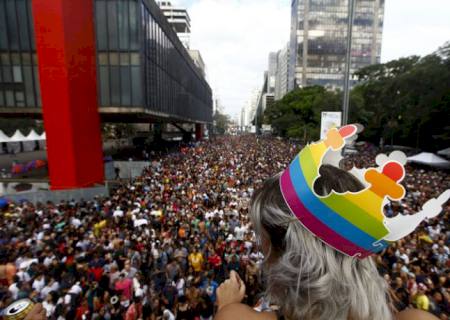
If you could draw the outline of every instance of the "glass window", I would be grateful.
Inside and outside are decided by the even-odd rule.
[[[2,61],[0,61],[2,65],[10,65],[10,61],[8,53],[3,53],[1,54],[0,55],[0,60]]]
[[[4,95],[4,93],[1,89],[0,91],[0,106],[5,106]]]
[[[140,67],[138,66],[132,66],[131,69],[131,78],[132,98],[132,105],[135,106],[141,106],[142,104],[142,96],[141,91],[142,93],[141,86]]]
[[[112,50],[117,50],[118,48],[118,33],[117,12],[117,3],[115,0],[111,0],[107,2],[107,11],[108,27],[108,31],[109,49]]]
[[[31,53],[27,53],[29,52],[25,53],[22,53],[22,65],[32,65],[32,60]]]
[[[139,53],[131,53],[131,65],[139,65],[140,63],[140,57]]]
[[[120,65],[122,66],[126,66],[130,64],[130,57],[129,53],[120,53]]]
[[[3,80],[5,83],[9,83],[13,82],[12,77],[12,71],[11,67],[5,66],[3,66],[2,69],[3,76]]]
[[[139,20],[138,9],[137,4],[135,0],[128,1],[129,3],[129,12],[130,34],[130,49],[133,50],[138,50],[139,48],[138,33],[138,26]]]
[[[20,41],[20,45],[22,50],[30,50],[30,42],[28,28],[27,8],[26,1],[16,1],[17,11],[17,16],[20,22],[18,25],[19,29]]]
[[[111,65],[119,65],[119,57],[118,53],[111,53],[109,54],[110,62],[109,60],[110,64]]]
[[[31,6],[31,2],[33,1],[25,1],[26,5],[27,12],[29,20],[28,30],[30,38],[31,44],[31,50],[35,51],[36,49],[35,44],[34,29],[33,16]]]
[[[6,12],[4,7],[5,3],[3,0],[1,3],[0,1],[0,50],[5,50],[8,48],[8,44],[7,31],[6,33],[7,28],[6,15],[5,17]]]
[[[108,36],[107,31],[107,25],[106,8],[106,4],[104,0],[96,0],[95,3],[95,13],[96,21],[95,19],[96,27],[96,33],[97,31],[96,38],[97,46],[99,50],[108,50],[107,43]]]
[[[13,80],[14,82],[19,83],[23,81],[22,78],[22,74],[21,67],[19,66],[13,66]]]
[[[109,86],[109,72],[108,67],[104,66],[100,66],[100,80],[99,78],[100,84],[100,105],[103,106],[108,106],[110,105],[110,101],[109,97],[110,93]]]
[[[39,75],[38,68],[37,66],[33,66],[34,72],[34,81],[37,98],[37,103],[38,107],[41,107],[42,105],[40,90]]]
[[[23,92],[21,91],[17,91],[16,90],[15,95],[16,106],[23,107],[25,106],[25,97]]]
[[[108,54],[106,53],[99,53],[98,56],[99,65],[108,65]]]
[[[110,77],[111,85],[110,89],[111,93],[111,105],[115,106],[119,106],[120,104],[120,78],[119,67],[117,66],[111,66],[110,69],[111,74]]]
[[[6,3],[6,18],[9,37],[9,48],[12,50],[18,50],[19,48],[19,38],[18,29],[16,21],[16,13],[14,0],[7,0]]]
[[[127,0],[119,0],[118,5],[118,14],[119,36],[119,47],[121,50],[125,50],[129,48],[129,18],[128,5],[129,1]]]
[[[6,102],[6,106],[9,107],[14,107],[15,105],[14,92],[10,90],[8,90],[5,92]]]
[[[130,72],[130,68],[127,66],[124,66],[120,67],[121,88],[121,105],[128,106],[132,105],[131,104],[131,93]]]
[[[11,60],[13,65],[19,65],[21,64],[20,55],[21,54],[15,53],[11,53]]]
[[[30,66],[24,66],[23,68],[25,89],[27,104],[29,106],[35,106],[35,100],[34,93],[33,80],[32,67]]]

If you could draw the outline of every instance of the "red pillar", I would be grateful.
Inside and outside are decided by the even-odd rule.
[[[44,125],[46,131],[50,181],[51,189],[69,189],[87,187],[95,184],[104,182],[103,158],[99,116],[97,102],[96,59],[94,25],[93,0],[32,0],[32,5],[38,61]]]
[[[195,124],[195,131],[196,141],[201,141],[203,138],[203,133],[204,127],[203,129],[203,124]]]

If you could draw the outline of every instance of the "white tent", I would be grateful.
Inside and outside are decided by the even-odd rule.
[[[0,130],[0,143],[7,142],[11,139],[4,133],[4,132]]]
[[[37,143],[35,142],[38,141],[40,149],[45,149],[45,144],[46,136],[45,132],[40,135],[33,130],[31,130],[29,134],[25,136],[17,129],[14,134],[9,138],[4,132],[0,130],[0,143],[7,142],[7,149],[9,153],[18,153],[22,151],[26,152],[36,150]],[[0,148],[0,154],[3,154],[3,149]],[[23,147],[19,144],[22,143]]]
[[[437,152],[440,155],[450,157],[450,147],[445,149],[444,149]]]
[[[408,162],[416,163],[421,164],[427,165],[440,168],[450,168],[450,161],[448,161],[432,153],[423,152],[421,153],[407,158]]]
[[[32,129],[26,138],[28,140],[26,141],[31,141],[42,140],[41,135],[39,135]]]
[[[18,130],[16,130],[14,134],[11,137],[9,142],[16,142],[27,141],[27,138]]]

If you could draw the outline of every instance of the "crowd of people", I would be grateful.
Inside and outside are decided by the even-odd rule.
[[[283,170],[299,150],[299,146],[273,138],[256,138],[252,135],[220,138],[179,148],[176,152],[159,156],[151,155],[150,165],[138,178],[121,184],[106,198],[98,198],[88,201],[36,204],[26,202],[10,204],[0,212],[0,310],[17,299],[28,297],[42,303],[49,319],[212,319],[216,309],[216,289],[232,270],[237,271],[247,286],[245,302],[252,306],[257,304],[261,296],[264,279],[260,266],[264,260],[247,215],[248,205],[252,195],[265,179]],[[390,284],[392,307],[398,310],[413,306],[433,313],[444,320],[450,316],[449,231],[450,208],[447,203],[444,214],[424,224],[413,234],[393,245],[382,254],[376,257],[380,272]],[[450,186],[450,176],[447,172],[408,167],[404,184],[409,192],[404,201],[386,208],[387,214],[410,214],[418,211],[425,201],[437,195]],[[362,166],[374,165],[375,152],[365,151],[346,160],[347,164]]]

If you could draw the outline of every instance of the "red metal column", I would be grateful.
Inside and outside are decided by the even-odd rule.
[[[196,139],[197,141],[201,141],[203,138],[203,133],[204,129],[203,124],[195,124],[195,133]]]
[[[93,4],[93,0],[32,0],[32,5],[38,61],[44,124],[46,130],[50,181],[52,189],[69,189],[87,187],[104,181],[103,157],[99,115],[97,101],[96,60]]]

